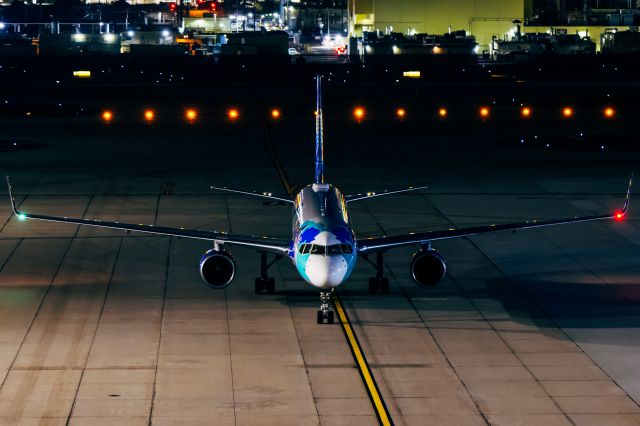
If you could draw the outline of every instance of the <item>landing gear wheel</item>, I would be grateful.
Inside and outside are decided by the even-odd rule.
[[[387,294],[389,293],[389,281],[387,277],[380,278],[376,278],[372,277],[373,278],[369,278],[369,293],[374,294],[378,293]]]
[[[320,309],[317,313],[317,324],[324,324],[325,318],[328,324],[333,324],[334,320],[334,313],[331,309],[329,303],[331,299],[331,291],[321,291],[320,294],[321,304]]]

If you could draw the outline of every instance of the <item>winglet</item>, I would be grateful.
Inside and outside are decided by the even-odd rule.
[[[6,180],[8,188],[9,196],[13,212],[17,217],[21,214],[17,209],[14,198],[12,192],[12,188],[10,182],[9,176],[6,176]]]
[[[629,182],[624,204],[622,211],[621,210],[622,215],[626,215],[626,214],[628,210],[630,199],[631,190],[633,178],[633,173],[631,173],[631,176]]]

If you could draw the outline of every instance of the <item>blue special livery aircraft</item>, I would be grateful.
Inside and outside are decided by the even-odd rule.
[[[226,233],[151,226],[35,214],[18,211],[12,193],[8,176],[7,181],[13,212],[20,220],[29,219],[59,222],[206,240],[211,241],[214,246],[202,256],[199,265],[201,277],[209,287],[217,289],[225,288],[235,277],[236,263],[225,247],[232,245],[256,248],[261,254],[261,272],[255,283],[255,294],[275,292],[274,279],[268,276],[268,269],[277,260],[285,256],[290,258],[299,274],[306,282],[320,290],[321,307],[317,314],[318,324],[334,322],[334,314],[329,304],[331,292],[346,281],[353,271],[359,256],[364,258],[376,268],[375,276],[369,279],[369,292],[389,293],[389,282],[383,273],[383,253],[387,250],[403,246],[413,246],[417,248],[410,261],[410,272],[416,283],[426,287],[435,285],[445,277],[446,265],[444,256],[432,248],[432,241],[504,231],[606,219],[622,220],[628,209],[632,179],[630,180],[622,210],[614,213],[551,220],[489,225],[458,229],[437,230],[402,235],[359,239],[354,235],[347,208],[349,203],[369,198],[423,189],[419,187],[350,196],[344,196],[339,189],[325,181],[323,146],[323,115],[321,103],[321,78],[318,74],[316,78],[317,94],[315,156],[315,178],[313,183],[304,187],[291,198],[216,187],[211,188],[260,197],[292,204],[292,240],[281,240],[263,237],[231,235]],[[275,253],[275,260],[268,262],[267,253]],[[368,259],[374,253],[375,259]]]

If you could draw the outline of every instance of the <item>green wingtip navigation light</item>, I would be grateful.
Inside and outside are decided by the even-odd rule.
[[[21,219],[21,221],[26,219],[26,215],[22,213],[19,213],[17,216],[20,221]]]

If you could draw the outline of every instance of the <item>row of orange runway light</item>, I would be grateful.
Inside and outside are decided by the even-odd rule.
[[[364,107],[358,106],[353,108],[352,114],[354,119],[359,122],[366,120],[367,112]],[[184,111],[184,118],[187,122],[194,123],[198,120],[199,114],[196,109],[190,108]],[[477,112],[479,119],[487,119],[491,117],[492,111],[492,107],[488,106],[479,106]],[[241,115],[239,109],[235,108],[229,108],[225,113],[227,119],[231,121],[235,121],[239,119]],[[529,106],[522,106],[519,110],[520,117],[524,119],[532,118],[534,114],[533,108]],[[151,123],[155,121],[157,117],[156,111],[152,109],[145,109],[142,116],[146,122]],[[575,110],[569,106],[565,106],[560,111],[560,117],[567,119],[573,118],[575,114]],[[615,118],[617,112],[613,106],[607,106],[602,111],[602,116],[607,119]],[[101,115],[103,121],[110,124],[115,118],[115,113],[111,110],[104,110]],[[402,107],[395,109],[395,118],[402,119],[408,117],[408,110]],[[282,116],[281,109],[274,108],[269,111],[269,117],[274,120],[279,120]],[[442,119],[449,117],[449,110],[444,107],[436,109],[436,116]]]

